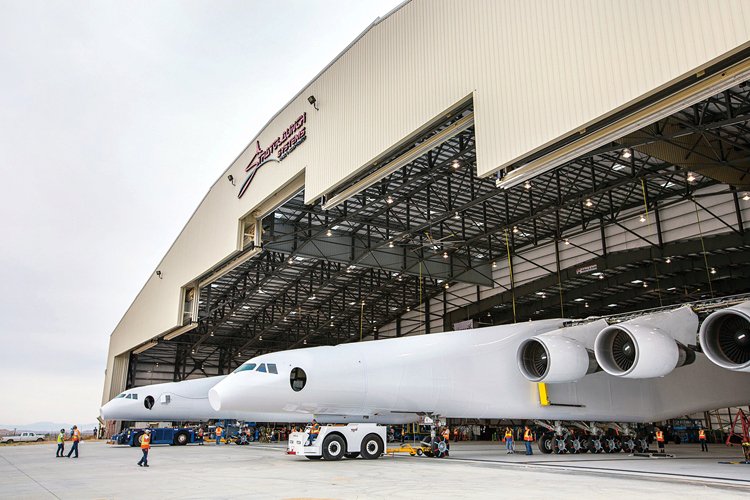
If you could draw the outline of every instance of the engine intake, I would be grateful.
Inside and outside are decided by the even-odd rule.
[[[697,317],[689,308],[682,308],[677,310],[638,318],[604,328],[597,337],[594,344],[594,351],[597,361],[603,370],[612,375],[627,378],[652,378],[666,375],[676,368],[695,362],[695,352],[686,345],[692,337],[694,343]]]
[[[519,369],[526,379],[533,382],[559,383],[576,381],[589,374],[600,370],[593,353],[587,346],[593,347],[593,340],[598,332],[607,324],[601,320],[591,323],[562,329],[532,337],[522,342],[518,349],[517,360]]]
[[[700,328],[699,341],[703,351],[712,362],[724,368],[735,371],[750,372],[750,301],[735,306],[714,312],[706,318]]]

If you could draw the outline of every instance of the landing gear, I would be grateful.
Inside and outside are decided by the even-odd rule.
[[[616,453],[620,452],[620,444],[619,439],[613,436],[608,436],[603,439],[602,443],[606,453]]]
[[[538,441],[538,447],[541,452],[545,454],[551,454],[554,450],[554,437],[555,437],[553,432],[547,432],[542,435]]]
[[[602,440],[599,436],[594,436],[589,439],[588,451],[595,454],[599,453],[603,453],[605,450],[603,445]]]
[[[584,436],[575,435],[571,438],[570,442],[570,446],[571,452],[575,454],[586,453],[588,450],[588,439]]]
[[[569,435],[563,436],[554,436],[554,450],[556,454],[564,454],[572,452],[572,448],[571,439]]]

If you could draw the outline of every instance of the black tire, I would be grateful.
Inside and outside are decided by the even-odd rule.
[[[6,443],[11,444],[15,441],[11,439],[10,439],[6,441]]]
[[[423,452],[421,448],[418,448],[416,451],[416,455],[418,456],[422,456],[423,454]]]
[[[553,445],[554,433],[549,432],[543,434],[538,441],[538,447],[539,451],[545,454],[551,454],[553,451]]]
[[[44,439],[40,437],[40,438],[37,439],[36,442],[42,442]]]
[[[329,434],[324,440],[322,448],[322,453],[325,460],[330,461],[340,460],[346,454],[346,443],[343,437],[337,434]]]
[[[140,445],[140,439],[143,435],[143,432],[138,432],[140,433],[135,434],[132,442],[131,447],[139,447]]]
[[[603,443],[601,438],[597,437],[591,437],[589,440],[588,448],[590,452],[595,454],[604,452],[604,448]]]
[[[345,458],[350,459],[355,459],[359,456],[359,452],[353,452],[351,453],[345,453]]]
[[[575,454],[586,453],[588,450],[588,441],[585,436],[577,436],[571,438],[571,452]]]
[[[554,436],[553,439],[554,452],[557,454],[563,454],[570,453],[572,445],[570,436],[558,437],[560,436]]]
[[[611,436],[607,436],[603,441],[604,449],[606,453],[616,453],[620,452],[621,446],[618,438]]]
[[[309,455],[305,457],[310,460],[318,460],[323,458],[323,457],[319,455],[320,456],[309,456]]]
[[[377,459],[384,453],[384,445],[380,437],[374,433],[370,433],[362,441],[360,453],[363,459]]]
[[[174,444],[179,446],[183,446],[189,443],[189,437],[187,433],[183,432],[179,432],[175,437],[174,440]]]

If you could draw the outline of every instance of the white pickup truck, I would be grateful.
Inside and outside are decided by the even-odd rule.
[[[19,435],[9,436],[4,436],[0,438],[0,443],[28,442],[36,442],[43,441],[46,437],[44,435],[33,433],[35,432],[23,432]]]

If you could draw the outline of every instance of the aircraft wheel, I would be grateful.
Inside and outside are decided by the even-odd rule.
[[[584,453],[587,451],[587,441],[585,437],[581,436],[576,436],[571,439],[570,444],[571,452],[575,454]]]
[[[638,438],[635,442],[635,451],[641,453],[647,452],[649,448],[647,440],[644,438]]]
[[[554,433],[549,432],[543,434],[538,441],[538,447],[541,452],[545,454],[549,454],[553,452],[553,443]]]
[[[345,456],[348,459],[355,459],[359,456],[359,452],[353,452],[351,453],[346,453]]]
[[[331,461],[340,460],[346,452],[346,444],[344,440],[340,435],[332,434],[325,438],[322,448],[322,453],[325,460]]]
[[[610,436],[604,439],[602,444],[606,453],[618,453],[620,450],[620,445],[619,441],[616,437]]]
[[[554,450],[556,454],[565,454],[571,452],[571,440],[569,436],[554,436],[553,440]]]
[[[602,439],[598,437],[591,437],[589,440],[589,446],[588,448],[591,453],[601,453],[605,451],[603,446]]]
[[[361,446],[361,456],[365,459],[377,459],[384,453],[384,446],[380,437],[376,434],[372,433],[367,435],[364,439]]]
[[[634,453],[636,450],[636,442],[631,438],[627,438],[621,442],[621,450],[627,453]]]

